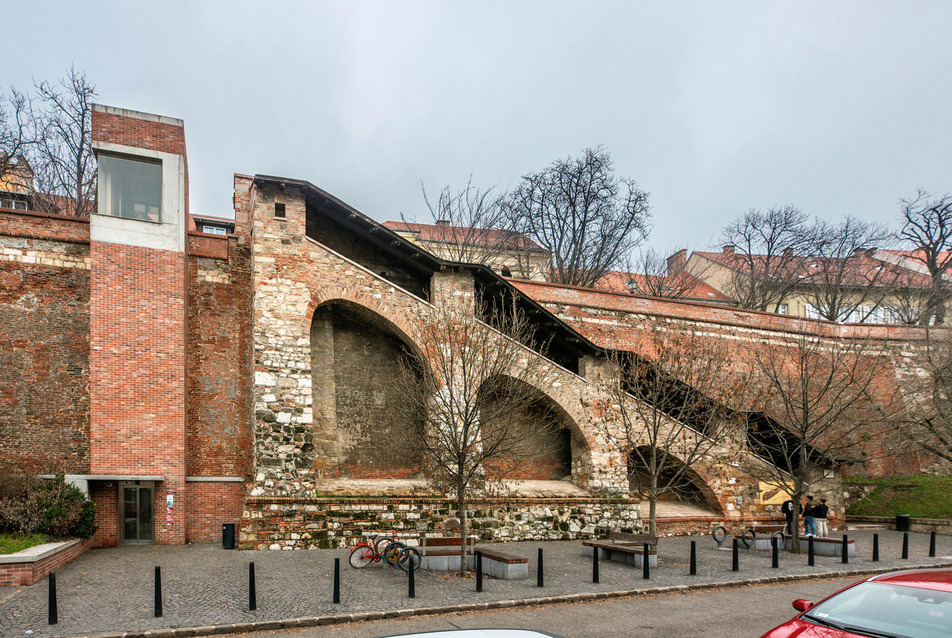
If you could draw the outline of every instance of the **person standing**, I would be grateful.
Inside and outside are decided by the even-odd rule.
[[[828,531],[827,520],[829,513],[829,508],[827,504],[827,499],[821,497],[819,504],[814,507],[812,511],[816,527],[817,536],[825,538],[828,537]]]
[[[816,536],[816,529],[814,512],[815,506],[813,503],[813,496],[808,494],[806,502],[803,505],[804,531],[805,536]]]
[[[792,499],[787,499],[782,505],[781,510],[784,514],[786,519],[786,532],[788,535],[792,535],[792,529],[794,517],[794,504]]]

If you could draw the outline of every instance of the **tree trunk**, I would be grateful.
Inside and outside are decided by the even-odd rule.
[[[649,535],[656,536],[656,519],[658,495],[657,482],[657,476],[653,474],[651,481],[651,486],[649,490]]]
[[[461,561],[460,568],[460,576],[464,577],[466,573],[467,569],[466,551],[467,551],[466,543],[467,537],[467,520],[466,501],[465,488],[458,488],[457,493],[458,508],[460,524],[460,557]]]

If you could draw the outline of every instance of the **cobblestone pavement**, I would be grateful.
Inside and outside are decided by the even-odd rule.
[[[151,636],[173,635],[169,629],[203,627],[199,634],[221,633],[307,624],[325,624],[347,620],[427,613],[473,608],[498,608],[553,597],[558,601],[631,594],[662,588],[710,587],[768,579],[855,574],[923,566],[952,566],[952,537],[937,537],[937,558],[928,558],[929,534],[910,534],[909,560],[901,560],[902,533],[888,530],[857,530],[848,533],[856,541],[857,553],[846,566],[840,558],[816,556],[816,566],[808,566],[807,556],[781,552],[779,569],[772,569],[770,551],[740,551],[740,572],[731,571],[732,551],[718,549],[710,536],[662,538],[659,549],[659,563],[646,581],[640,568],[604,560],[599,563],[600,583],[592,583],[592,559],[582,556],[581,541],[508,543],[504,551],[530,559],[530,579],[504,581],[485,577],[482,593],[476,593],[473,573],[466,578],[447,572],[417,572],[415,599],[408,598],[407,576],[401,571],[376,564],[357,571],[348,566],[346,550],[260,551],[223,550],[217,545],[122,547],[90,550],[57,572],[58,625],[47,624],[48,580],[29,587],[0,588],[0,636],[79,636],[102,633],[135,635],[152,630]],[[153,617],[154,567],[162,567],[163,617]],[[248,611],[248,562],[256,563],[257,611]],[[341,558],[341,604],[333,604],[334,558]],[[698,575],[689,576],[690,540],[697,541]],[[544,588],[537,588],[537,549],[544,550]],[[881,561],[871,561],[872,533],[879,533]],[[178,630],[174,635],[189,636],[197,632]]]

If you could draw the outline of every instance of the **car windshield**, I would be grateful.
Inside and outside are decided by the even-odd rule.
[[[952,593],[874,582],[863,582],[809,609],[800,617],[822,625],[834,627],[855,633],[872,636],[918,638],[949,638],[952,634]]]

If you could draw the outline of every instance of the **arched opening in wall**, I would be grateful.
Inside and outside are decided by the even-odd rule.
[[[312,431],[315,469],[318,479],[357,479],[365,482],[355,484],[354,492],[385,492],[395,487],[375,485],[372,481],[401,480],[403,492],[415,482],[422,483],[420,454],[402,445],[397,455],[393,442],[409,435],[406,425],[395,419],[391,409],[404,361],[414,358],[412,344],[394,325],[379,315],[359,305],[339,300],[324,304],[314,311],[310,333],[312,392],[314,421]]]
[[[488,478],[505,483],[521,495],[532,495],[536,493],[588,495],[574,483],[578,459],[589,458],[588,445],[574,420],[553,400],[542,392],[510,378],[500,380],[488,380],[480,390],[480,419],[489,427],[510,432],[513,440],[504,452],[486,463],[485,471]],[[519,383],[519,393],[524,398],[516,404],[511,403],[506,388]]]
[[[706,482],[693,468],[685,466],[679,458],[668,454],[658,473],[657,486],[664,488],[658,498],[658,510],[660,516],[690,514],[693,508],[698,514],[707,513],[721,513],[721,507],[715,494]],[[628,457],[628,479],[631,498],[648,501],[653,472],[644,460],[650,456],[651,448],[647,446],[639,446],[638,452],[632,451]]]

